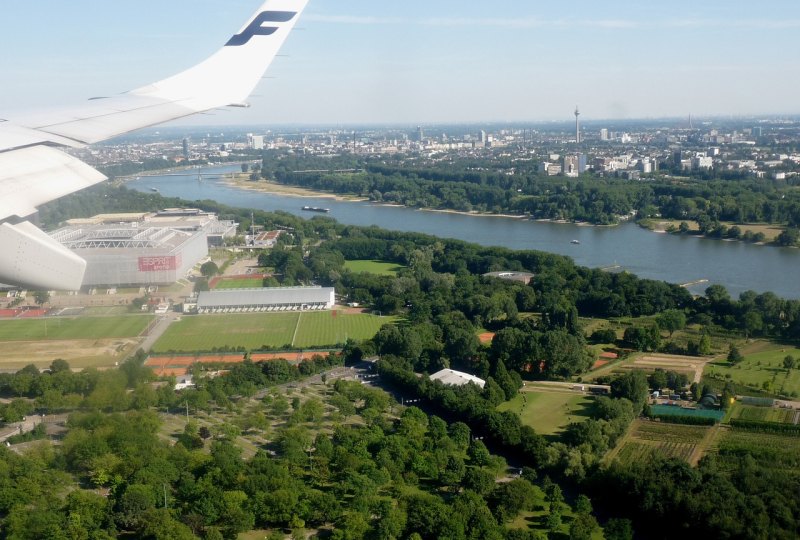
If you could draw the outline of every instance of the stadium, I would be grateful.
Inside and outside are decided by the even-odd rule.
[[[222,238],[235,235],[237,226],[236,222],[218,221],[216,215],[195,209],[168,209],[160,212],[144,214],[105,214],[86,219],[70,220],[67,226],[51,233],[52,237],[86,261],[87,267],[83,283],[85,287],[104,286],[142,286],[171,284],[186,276],[195,265],[208,256],[208,245],[221,243]]]

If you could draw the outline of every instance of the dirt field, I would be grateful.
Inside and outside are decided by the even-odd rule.
[[[708,362],[712,361],[713,358],[661,354],[657,353],[641,353],[622,363],[614,363],[613,365],[601,367],[592,372],[592,378],[602,375],[606,375],[615,370],[634,369],[639,369],[647,371],[653,371],[658,368],[668,371],[673,371],[687,374],[692,382],[700,382],[705,367]]]
[[[134,338],[116,338],[112,339],[86,340],[68,340],[9,342],[4,343],[0,350],[0,370],[7,371],[15,371],[29,364],[33,364],[40,368],[47,368],[54,359],[62,359],[68,361],[71,367],[78,369],[88,367],[112,367],[133,351],[138,346],[139,340]]]

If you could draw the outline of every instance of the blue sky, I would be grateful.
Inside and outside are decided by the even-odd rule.
[[[752,1],[722,0],[653,2],[612,0],[511,1],[471,2],[448,0],[312,0],[283,50],[289,57],[277,58],[248,110],[221,112],[192,121],[201,124],[286,124],[418,123],[568,120],[577,103],[586,119],[721,115],[800,114],[797,97],[800,80],[800,3],[795,0]],[[91,96],[115,94],[152,82],[194,64],[223,44],[259,6],[259,0],[38,0],[34,2],[5,2],[2,8],[3,31],[0,40],[0,114],[20,108],[78,103]]]

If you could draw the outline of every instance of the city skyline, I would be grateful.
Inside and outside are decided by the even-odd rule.
[[[570,120],[576,103],[580,104],[581,122],[611,118],[798,114],[792,89],[800,82],[800,71],[787,55],[799,45],[800,5],[786,1],[772,2],[768,15],[746,2],[707,2],[700,6],[683,1],[662,5],[643,5],[622,0],[598,4],[575,0],[553,6],[522,5],[507,0],[491,4],[468,5],[445,0],[432,5],[416,0],[385,5],[363,0],[312,0],[282,52],[291,58],[278,58],[245,111],[222,111],[179,122],[184,125],[405,123],[412,124]],[[27,108],[75,104],[91,97],[124,92],[193,64],[218,48],[258,3],[254,0],[154,3],[123,0],[110,5],[91,0],[80,0],[67,4],[48,1],[35,4],[3,6],[9,29],[0,40],[13,54],[2,60],[0,117]]]

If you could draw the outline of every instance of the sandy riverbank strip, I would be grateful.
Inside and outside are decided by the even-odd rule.
[[[253,181],[237,178],[226,178],[224,182],[226,185],[240,189],[265,193],[277,194],[301,198],[324,198],[339,201],[361,202],[370,200],[363,197],[339,195],[325,192],[315,191],[310,189],[264,181]]]

